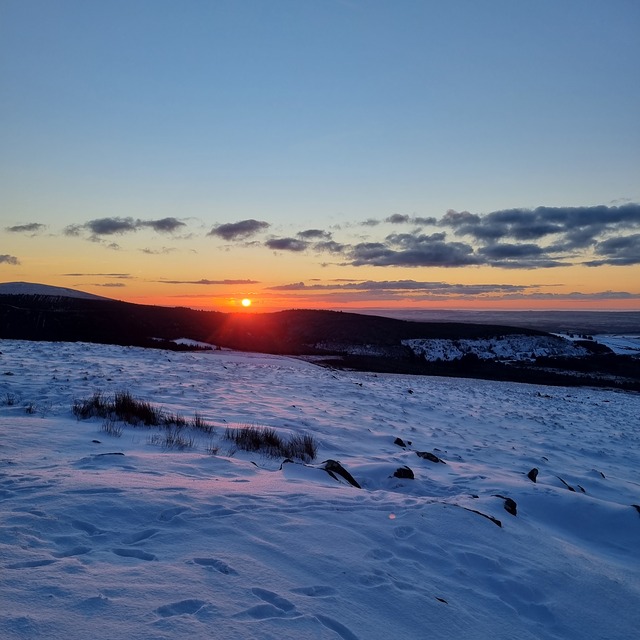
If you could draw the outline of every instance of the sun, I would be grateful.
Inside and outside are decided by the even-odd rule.
[[[242,299],[241,303],[243,307],[250,307],[252,303],[251,299],[247,298],[243,298],[245,299]]]

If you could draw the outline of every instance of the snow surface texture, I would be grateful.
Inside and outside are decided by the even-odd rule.
[[[47,638],[63,640],[221,638],[364,640],[396,638],[623,639],[634,638],[640,625],[640,525],[638,471],[640,467],[640,394],[581,388],[568,389],[475,380],[381,375],[326,370],[296,359],[221,351],[180,353],[101,345],[2,341],[0,360],[0,638]],[[166,450],[149,443],[158,429],[125,426],[119,439],[101,431],[103,420],[77,421],[71,411],[72,402],[99,390],[109,394],[122,389],[190,419],[196,411],[217,428],[216,436],[194,434],[196,448],[185,451]],[[247,424],[273,427],[283,435],[303,432],[315,435],[321,448],[315,464],[287,463],[230,449],[223,427]],[[339,460],[362,486],[361,490],[333,478],[321,468],[325,459]],[[407,465],[415,479],[394,478],[394,472]],[[508,497],[517,504],[517,516],[504,510]],[[419,457],[415,451],[432,452],[442,463]],[[537,467],[537,483],[526,475]]]
[[[493,338],[481,339],[412,339],[403,341],[413,352],[429,361],[450,361],[457,360],[468,354],[472,354],[482,359],[509,361],[533,360],[538,357],[545,356],[559,356],[578,357],[590,354],[587,350],[562,337],[556,336],[542,336],[508,335]]]

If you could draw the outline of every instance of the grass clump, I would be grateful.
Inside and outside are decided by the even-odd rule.
[[[127,391],[115,392],[113,404],[113,414],[121,421],[134,425],[142,424],[145,426],[156,426],[164,423],[164,418],[161,410],[155,407],[149,402],[136,399]]]
[[[318,445],[312,435],[306,434],[295,434],[286,439],[282,438],[275,429],[267,427],[247,426],[234,428],[227,427],[224,438],[232,442],[238,449],[246,451],[259,452],[269,457],[278,458],[296,458],[306,462],[311,462],[316,458]]]
[[[112,437],[121,437],[123,430],[123,425],[118,423],[111,419],[107,419],[102,423],[101,431]]]
[[[173,428],[168,428],[162,433],[152,435],[149,439],[150,444],[159,445],[166,449],[183,450],[193,448],[195,443],[193,436],[188,436],[178,427],[171,427]]]

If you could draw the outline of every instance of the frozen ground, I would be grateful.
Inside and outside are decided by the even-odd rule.
[[[640,506],[640,413],[639,394],[580,388],[568,389],[460,379],[379,375],[326,370],[294,359],[228,352],[178,353],[111,346],[0,341],[0,638],[43,638],[63,640],[221,638],[368,640],[394,638],[629,639],[640,629]],[[191,419],[196,411],[218,428],[215,436],[193,434],[196,447],[185,451],[166,450],[149,443],[156,430],[125,426],[119,439],[104,433],[101,419],[78,422],[71,412],[72,402],[98,390],[108,393],[123,390]],[[307,466],[235,451],[223,437],[225,425],[270,426],[285,434],[312,433],[319,442],[319,459]],[[336,481],[320,468],[326,459],[339,460],[363,488]],[[408,465],[416,478],[398,479],[394,471]],[[434,453],[445,463],[420,458],[415,451]],[[516,502],[517,516],[505,511],[506,497]],[[539,472],[535,484],[526,474],[535,467]]]

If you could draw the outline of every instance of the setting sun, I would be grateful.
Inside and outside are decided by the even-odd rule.
[[[250,299],[246,298],[243,299],[242,299],[241,303],[243,307],[250,307],[252,303],[252,302]]]

